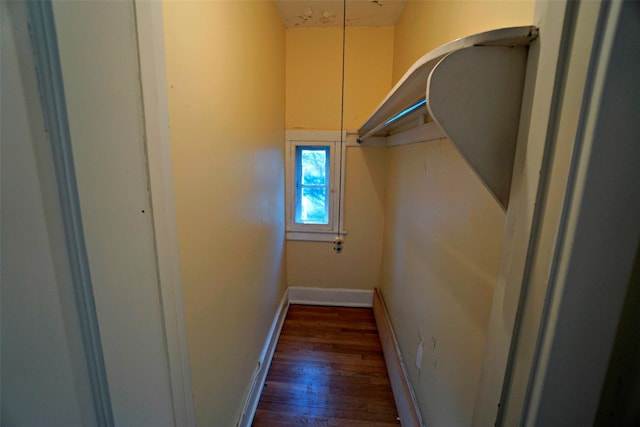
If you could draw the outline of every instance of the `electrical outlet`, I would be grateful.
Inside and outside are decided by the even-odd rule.
[[[334,246],[333,248],[336,253],[339,254],[341,253],[343,249],[344,239],[340,236],[336,236],[333,240]]]

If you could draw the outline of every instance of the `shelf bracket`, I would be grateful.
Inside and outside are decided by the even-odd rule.
[[[432,117],[454,144],[474,171],[506,211],[508,204],[518,130],[527,57],[527,46],[473,46],[452,52],[440,60],[429,75],[426,90],[427,106]]]

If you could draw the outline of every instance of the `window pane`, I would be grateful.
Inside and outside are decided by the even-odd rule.
[[[301,201],[300,220],[304,223],[328,224],[328,213],[325,187],[315,188],[308,188],[304,187],[301,192]]]
[[[326,185],[326,171],[327,153],[326,149],[310,149],[306,148],[301,150],[301,181],[303,185]]]

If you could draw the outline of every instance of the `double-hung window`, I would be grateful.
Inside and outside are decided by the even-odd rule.
[[[330,181],[331,175],[331,147],[327,145],[295,145],[295,186],[294,190],[295,210],[294,223],[305,225],[309,224],[320,225],[325,225],[329,224],[330,217],[329,213],[331,189]]]
[[[342,199],[341,194],[342,162],[344,158],[340,142],[340,133],[333,131],[287,131],[286,152],[286,189],[287,239],[296,240],[331,241],[340,230]]]

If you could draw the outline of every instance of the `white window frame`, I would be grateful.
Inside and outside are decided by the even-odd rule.
[[[342,145],[340,131],[318,131],[286,130],[285,135],[286,142],[285,151],[285,176],[286,180],[285,187],[286,209],[286,240],[333,241],[335,236],[347,234],[343,228],[344,194],[344,170],[346,149],[346,131],[342,136]],[[300,224],[295,222],[296,146],[329,146],[330,173],[329,180],[330,184],[329,199],[329,219],[328,224]]]

